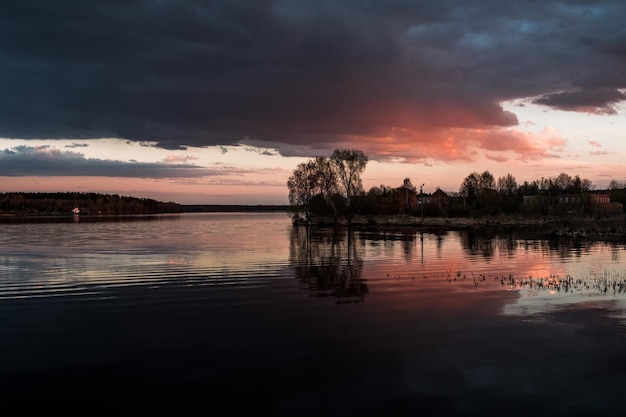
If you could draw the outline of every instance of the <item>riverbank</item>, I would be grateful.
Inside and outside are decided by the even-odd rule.
[[[389,215],[387,216],[354,216],[351,223],[351,227],[362,228],[398,228],[410,227],[426,232],[438,233],[449,230],[475,230],[501,232],[509,230],[514,230],[530,237],[549,239],[579,239],[602,240],[617,242],[626,242],[626,215],[613,216],[609,218],[599,219],[587,217],[555,217],[549,216],[538,218],[515,216],[485,217],[478,218],[444,217],[427,217],[423,218],[406,215]],[[317,224],[321,226],[334,224],[332,219],[321,219]],[[338,223],[343,226],[347,226],[347,221],[343,220]]]

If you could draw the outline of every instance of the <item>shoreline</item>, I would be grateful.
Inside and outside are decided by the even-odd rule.
[[[549,239],[576,239],[599,240],[620,243],[626,243],[626,215],[619,215],[601,219],[597,219],[589,217],[555,217],[529,218],[518,216],[504,217],[457,218],[459,217],[433,218],[427,217],[423,219],[407,215],[390,215],[388,216],[354,216],[350,226],[359,229],[412,228],[425,232],[437,233],[447,231],[471,230],[497,233],[498,232],[515,231],[534,238]],[[328,226],[348,227],[348,222],[343,220],[335,225],[333,219],[323,219],[311,225],[323,227]]]
[[[548,216],[544,217],[498,216],[468,218],[462,217],[418,217],[405,215],[388,215],[374,216],[354,215],[350,224],[344,218],[337,221],[331,217],[314,218],[310,225],[314,227],[352,227],[356,229],[404,229],[409,228],[425,232],[438,234],[448,231],[470,230],[491,233],[503,233],[514,231],[520,234],[540,239],[576,239],[599,240],[618,243],[626,243],[626,214],[616,215],[600,219],[582,216],[562,217]],[[71,221],[80,218],[84,221],[103,221],[115,219],[138,219],[163,215],[179,215],[187,213],[194,213],[194,211],[186,211],[181,213],[160,213],[103,215],[86,215],[75,216],[71,214],[37,215],[28,215],[8,213],[0,213],[0,223],[62,221]],[[274,206],[272,210],[233,210],[232,212],[283,212],[290,214],[285,210],[277,210]]]

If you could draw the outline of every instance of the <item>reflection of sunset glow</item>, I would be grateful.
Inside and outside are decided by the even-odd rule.
[[[519,295],[516,304],[523,305],[530,296],[540,304],[548,297],[563,296],[563,292],[548,288],[551,282],[558,282],[570,276],[592,279],[598,275],[590,266],[606,268],[608,264],[619,266],[615,248],[608,250],[607,244],[596,243],[577,249],[573,247],[551,247],[545,242],[522,242],[515,240],[509,241],[496,237],[486,240],[468,237],[461,232],[450,232],[441,238],[428,234],[423,234],[423,241],[420,234],[387,234],[373,239],[373,235],[355,244],[362,246],[362,256],[365,261],[364,275],[372,289],[370,299],[378,294],[393,295],[396,308],[405,305],[410,308],[413,293],[431,288],[439,291],[447,288],[463,291],[485,290],[502,292],[510,290]],[[510,278],[515,282],[543,282],[545,290],[511,287],[506,283]],[[443,299],[437,301],[459,303],[458,299]]]
[[[286,213],[256,214],[214,214],[163,216],[151,221],[90,223],[62,224],[36,225],[51,238],[43,242],[36,235],[14,229],[7,229],[4,253],[0,255],[5,273],[18,277],[19,285],[35,289],[39,295],[53,288],[57,291],[86,291],[90,285],[131,285],[166,281],[205,285],[221,285],[254,282],[259,285],[270,277],[287,276],[289,283],[296,277],[293,287],[319,295],[341,298],[342,302],[371,301],[385,308],[414,309],[415,300],[429,292],[440,294],[436,301],[447,309],[462,308],[469,299],[444,295],[448,293],[500,293],[500,302],[515,299],[518,306],[532,298],[536,309],[548,300],[564,298],[564,293],[551,285],[567,277],[614,281],[622,278],[620,263],[624,249],[598,243],[559,245],[537,240],[528,241],[471,231],[450,231],[438,236],[404,228],[379,230],[346,230],[293,228]],[[13,243],[18,242],[36,252],[37,260],[26,260],[42,270],[32,274],[12,258],[22,250]],[[11,238],[9,230],[19,232],[20,239]],[[569,292],[565,298],[576,300]]]

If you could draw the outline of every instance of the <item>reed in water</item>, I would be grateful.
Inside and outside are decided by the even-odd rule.
[[[513,274],[504,275],[504,274],[490,276],[484,273],[466,273],[449,271],[437,272],[429,276],[422,274],[421,279],[433,279],[450,284],[471,284],[474,288],[487,287],[494,288],[493,283],[505,290],[511,290],[528,289],[550,291],[560,293],[591,293],[619,295],[626,295],[626,271],[610,271],[606,270],[599,274],[590,274],[584,277],[576,277],[570,274],[562,276],[557,274],[541,277],[519,277]],[[388,273],[386,278],[402,279],[402,275]],[[403,278],[416,279],[419,275],[411,274]]]

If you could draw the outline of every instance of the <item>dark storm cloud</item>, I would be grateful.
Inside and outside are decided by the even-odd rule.
[[[499,103],[507,99],[539,97],[536,102],[561,109],[609,113],[624,96],[618,89],[626,88],[626,7],[621,0],[556,2],[520,0],[432,1],[268,1],[76,1],[48,2],[25,0],[4,5],[0,14],[0,137],[25,138],[76,138],[121,137],[134,141],[158,142],[158,146],[175,150],[186,146],[229,145],[244,139],[286,144],[291,149],[309,145],[330,146],[346,137],[376,137],[392,128],[423,132],[449,128],[501,128],[517,124],[517,116],[502,109]]]
[[[18,146],[13,148],[0,150],[0,176],[92,176],[139,178],[166,178],[201,177],[228,173],[228,170],[222,169],[212,170],[188,164],[149,163],[131,162],[86,158],[83,154],[72,151],[62,151],[58,149],[44,146],[33,147],[29,146]]]
[[[615,89],[602,88],[600,89],[587,89],[579,91],[558,93],[545,95],[539,99],[535,100],[535,103],[570,111],[584,111],[607,114],[616,114],[617,112],[613,105],[622,101],[626,100],[626,95]]]

